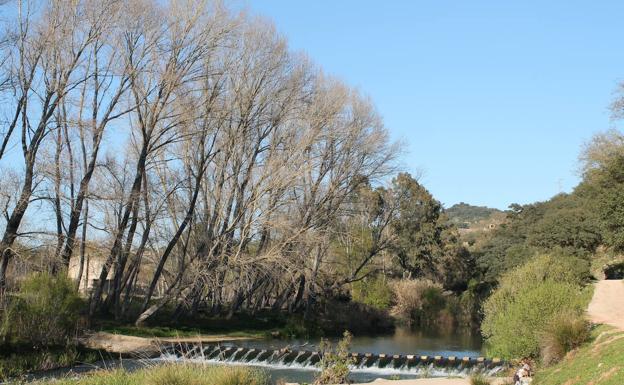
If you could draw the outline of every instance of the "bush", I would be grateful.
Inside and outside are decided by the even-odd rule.
[[[499,287],[484,304],[484,318],[481,331],[486,339],[488,354],[508,359],[525,357],[540,358],[541,340],[547,328],[560,313],[581,316],[586,306],[587,294],[581,289],[589,268],[588,264],[576,265],[575,258],[568,258],[558,263],[550,256],[542,256],[509,272],[502,277]]]
[[[55,276],[45,273],[37,273],[23,281],[17,294],[9,300],[8,308],[3,315],[0,331],[3,341],[13,344],[28,344],[34,347],[65,345],[77,329],[79,315],[83,302],[76,289],[73,281],[64,276]]]
[[[317,315],[316,325],[323,335],[334,335],[341,330],[349,330],[357,335],[387,333],[394,330],[394,323],[388,312],[357,302],[345,302],[333,300],[329,300],[323,304],[323,312]]]
[[[377,277],[352,283],[352,296],[353,300],[375,308],[381,310],[388,310],[392,303],[393,292],[385,277],[383,276],[379,276]]]
[[[491,383],[484,375],[480,374],[476,374],[470,377],[470,385],[491,385]]]
[[[548,365],[559,361],[569,352],[579,347],[590,338],[590,326],[587,320],[575,314],[568,314],[564,313],[554,317],[547,326],[541,340],[541,356],[542,362]]]
[[[443,309],[446,307],[446,299],[441,285],[430,280],[424,279],[416,280],[401,280],[394,283],[393,288],[395,295],[396,304],[391,311],[392,315],[404,322],[408,324],[414,324],[422,326],[429,326],[435,322]]]
[[[327,340],[322,340],[320,345],[321,359],[318,364],[321,370],[314,383],[315,385],[334,384],[341,384],[348,383],[348,378],[350,371],[350,365],[354,362],[349,352],[352,335],[347,331],[345,331],[342,338],[338,343],[335,350]]]

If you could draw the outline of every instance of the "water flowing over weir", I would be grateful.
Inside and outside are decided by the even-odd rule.
[[[164,346],[161,360],[170,361],[185,361],[224,364],[262,366],[271,369],[317,370],[317,363],[321,360],[321,355],[318,351],[282,349],[268,349],[227,345],[213,345],[184,343]],[[483,357],[469,357],[414,355],[359,353],[351,353],[354,363],[351,368],[352,372],[366,372],[377,373],[381,375],[440,376],[467,376],[473,373],[479,372],[492,375],[505,368],[505,363],[498,359],[487,359]]]

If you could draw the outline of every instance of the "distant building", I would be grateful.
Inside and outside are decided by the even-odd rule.
[[[82,275],[79,287],[79,291],[85,294],[95,287],[99,279],[99,277],[105,262],[105,257],[99,256],[86,256],[85,259]],[[68,275],[72,279],[77,280],[80,270],[80,256],[73,256],[70,261]],[[107,282],[111,281],[113,277],[112,270],[107,277]]]

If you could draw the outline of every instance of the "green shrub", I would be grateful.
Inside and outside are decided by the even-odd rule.
[[[350,371],[349,367],[353,362],[353,358],[350,356],[349,349],[352,337],[348,331],[345,331],[342,338],[338,343],[335,350],[327,340],[322,340],[320,345],[321,359],[318,364],[321,371],[315,380],[314,385],[335,384],[339,384],[348,383],[348,378]]]
[[[563,313],[577,315],[581,315],[585,309],[587,296],[582,286],[586,279],[589,264],[581,264],[574,258],[560,259],[557,263],[553,256],[541,256],[505,274],[500,281],[500,286],[484,304],[484,318],[481,331],[486,339],[488,354],[508,359],[525,357],[540,358],[541,339],[550,324],[556,316]]]
[[[381,310],[388,310],[392,304],[393,292],[384,275],[356,282],[352,286],[352,296],[353,300],[375,308]]]
[[[293,338],[300,338],[304,337],[308,338],[313,335],[316,335],[317,329],[315,326],[305,322],[305,321],[302,317],[294,316],[290,316],[285,325],[280,330],[280,335]]]
[[[3,315],[0,331],[3,341],[13,344],[28,344],[34,347],[61,345],[66,344],[76,330],[83,302],[76,289],[74,282],[64,276],[55,276],[45,273],[39,273],[31,276],[22,282],[17,294],[9,300],[8,308]]]
[[[590,338],[590,326],[587,320],[576,314],[571,314],[563,313],[556,316],[550,321],[545,330],[541,340],[541,356],[542,362],[548,365],[559,361],[570,351],[579,347]]]

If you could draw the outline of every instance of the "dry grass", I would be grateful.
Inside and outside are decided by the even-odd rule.
[[[590,338],[590,326],[587,320],[574,314],[563,313],[552,320],[544,332],[542,337],[540,346],[542,363],[550,365],[560,361],[568,353],[579,347]]]

